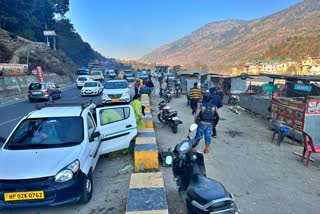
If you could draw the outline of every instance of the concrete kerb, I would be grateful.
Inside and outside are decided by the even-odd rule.
[[[131,174],[130,184],[128,194],[128,201],[126,210],[126,214],[168,214],[168,206],[164,187],[164,183],[162,174],[159,170],[158,147],[157,148],[155,133],[153,127],[153,119],[149,108],[146,112],[146,114],[143,118],[146,124],[147,128],[142,129],[138,129],[138,133],[135,141],[134,158],[134,163],[135,173]],[[145,99],[147,95],[142,95],[143,101],[143,105],[149,104],[149,99]]]

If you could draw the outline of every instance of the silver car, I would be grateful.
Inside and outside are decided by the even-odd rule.
[[[51,101],[54,99],[58,99],[62,97],[62,93],[58,86],[55,84],[51,82],[46,82],[44,83],[32,83],[29,85],[28,92],[28,97],[30,102],[32,102],[38,100],[44,100]]]

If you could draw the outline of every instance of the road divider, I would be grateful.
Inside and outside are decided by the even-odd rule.
[[[135,140],[134,157],[134,173],[131,174],[130,185],[128,193],[128,200],[126,214],[168,214],[168,208],[164,186],[163,177],[161,172],[159,172],[159,166],[158,145],[157,147],[155,132],[153,126],[153,120],[150,108],[149,98],[147,94],[142,94],[141,100],[144,107],[145,105],[145,114],[143,118],[147,128],[139,129]]]

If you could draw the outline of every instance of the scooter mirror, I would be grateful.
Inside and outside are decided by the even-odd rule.
[[[189,130],[191,132],[197,129],[198,125],[194,123],[195,124],[191,124]]]
[[[172,163],[172,159],[173,161],[172,156],[167,156],[165,160],[165,162],[167,165],[171,165]]]

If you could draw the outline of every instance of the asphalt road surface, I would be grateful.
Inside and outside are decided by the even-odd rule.
[[[44,103],[47,101],[42,101],[30,103],[30,101],[26,99],[8,105],[2,104],[0,107],[0,136],[7,138],[11,131],[22,118],[35,109],[35,105]],[[90,99],[96,104],[101,104],[101,94],[97,96],[86,96],[82,97],[80,93],[80,89],[77,88],[75,84],[74,84],[67,87],[62,90],[62,98],[54,100],[55,102],[59,102],[59,101],[63,102],[67,101],[68,102],[74,102],[76,103],[83,102]],[[133,85],[130,89],[132,98],[134,93]],[[130,82],[129,85],[132,85]]]

